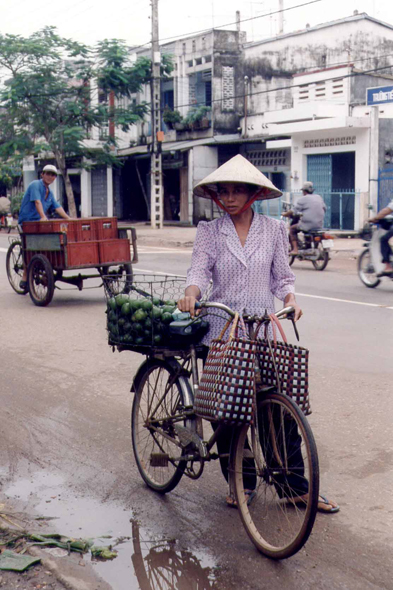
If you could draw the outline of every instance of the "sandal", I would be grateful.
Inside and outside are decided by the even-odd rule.
[[[330,501],[324,496],[320,494],[319,496],[317,510],[320,512],[328,514],[331,513],[337,513],[341,508],[334,502]],[[287,499],[288,502],[294,504],[302,504],[305,508],[307,504],[307,493],[305,495]]]
[[[256,490],[245,490],[245,495],[247,498],[247,506],[249,506],[256,495]],[[227,506],[234,508],[238,508],[236,500],[232,495],[227,495],[226,500]]]

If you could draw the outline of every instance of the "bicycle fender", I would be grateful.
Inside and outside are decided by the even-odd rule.
[[[137,372],[134,377],[131,387],[130,391],[135,393],[144,375],[148,369],[150,364],[154,362],[156,364],[169,365],[174,371],[178,371],[179,379],[183,377],[189,378],[189,372],[184,369],[179,371],[180,366],[178,362],[174,359],[169,358],[164,361],[154,358],[151,359],[147,358],[139,367]]]

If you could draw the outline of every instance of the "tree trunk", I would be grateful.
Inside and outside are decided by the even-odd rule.
[[[69,215],[73,218],[77,218],[77,213],[72,185],[65,164],[65,160],[59,154],[55,154],[58,167],[63,177],[68,205],[68,211]]]

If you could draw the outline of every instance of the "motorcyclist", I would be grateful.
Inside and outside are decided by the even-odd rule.
[[[391,256],[391,248],[389,244],[389,240],[393,237],[393,219],[391,219],[391,222],[383,229],[387,229],[386,233],[380,238],[380,245],[382,258],[382,262],[386,265],[382,272],[377,274],[377,276],[389,276],[393,275],[393,267],[390,260]],[[380,211],[373,217],[369,219],[369,222],[374,223],[378,223],[385,218],[393,214],[393,199],[387,206]]]
[[[303,196],[298,199],[293,209],[282,214],[285,217],[293,217],[296,215],[302,215],[298,223],[291,224],[289,237],[292,249],[290,255],[298,255],[298,247],[297,232],[302,231],[317,230],[322,229],[326,209],[326,205],[321,196],[315,193],[312,181],[306,181],[302,187]]]

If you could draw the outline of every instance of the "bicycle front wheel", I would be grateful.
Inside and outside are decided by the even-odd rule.
[[[135,458],[140,473],[146,484],[152,489],[161,493],[166,493],[174,489],[179,482],[185,470],[186,462],[181,460],[182,450],[175,428],[176,423],[184,424],[182,413],[184,409],[184,397],[180,381],[176,377],[176,372],[168,363],[155,359],[147,364],[146,370],[138,385],[132,407],[132,441]]]
[[[257,426],[239,428],[236,434],[231,455],[231,467],[236,499],[243,524],[251,540],[260,552],[273,559],[288,558],[299,550],[306,542],[311,532],[317,511],[319,488],[319,472],[317,450],[311,429],[306,419],[295,403],[287,396],[271,393],[259,400],[257,406]],[[251,500],[245,496],[243,482],[245,475],[248,482],[255,479],[255,495]],[[252,453],[252,460],[245,461],[245,445],[247,437]]]

